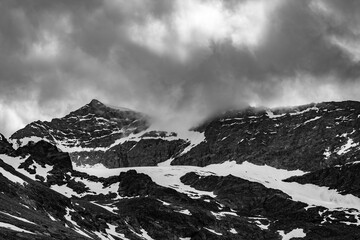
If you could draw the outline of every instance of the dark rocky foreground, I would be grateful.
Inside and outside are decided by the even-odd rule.
[[[209,192],[209,195],[189,194],[158,185],[147,175],[130,170],[108,178],[92,176],[72,169],[69,154],[58,151],[51,143],[43,141],[14,150],[4,137],[0,145],[0,153],[7,153],[7,163],[10,154],[12,161],[20,161],[19,168],[15,169],[1,160],[0,165],[0,222],[19,227],[22,231],[1,227],[0,235],[2,239],[200,239],[282,239],[281,234],[289,233],[295,229],[301,229],[306,235],[303,239],[360,239],[360,232],[356,218],[357,210],[330,210],[323,207],[311,207],[304,203],[293,201],[290,196],[278,190],[267,188],[261,184],[230,175],[222,177],[214,175],[201,176],[194,172],[188,172],[181,177],[181,182],[197,190]],[[105,188],[118,184],[115,191],[107,194],[92,192],[88,182],[99,183]],[[65,196],[53,190],[53,186],[65,186],[75,192],[73,196]],[[51,166],[51,170],[44,177],[40,172],[40,166]],[[6,177],[10,174],[24,180],[23,184],[14,182]],[[20,173],[21,168],[24,174]]]
[[[127,109],[114,109],[94,100],[92,102],[62,118],[46,122],[34,122],[12,135],[10,141],[0,134],[0,239],[183,239],[197,240],[214,239],[360,239],[360,214],[358,209],[341,208],[331,209],[295,201],[291,196],[277,189],[269,188],[260,183],[231,175],[220,176],[210,172],[200,174],[195,167],[182,167],[182,165],[204,166],[227,161],[246,162],[290,170],[301,169],[309,172],[303,175],[290,177],[284,181],[318,185],[335,189],[342,194],[350,194],[359,197],[359,164],[355,163],[359,155],[360,102],[330,102],[283,109],[249,109],[228,112],[215,116],[194,129],[204,134],[204,140],[199,144],[193,144],[191,140],[179,138],[176,133],[149,131],[150,117]],[[110,168],[123,167],[154,166],[169,159],[173,159],[168,169],[179,169],[179,183],[163,185],[142,172],[141,168],[121,170],[118,174],[104,177],[91,175],[76,170],[73,165],[95,164],[100,163]]]

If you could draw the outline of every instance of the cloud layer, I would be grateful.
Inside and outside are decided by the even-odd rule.
[[[360,69],[360,26],[360,2],[355,0],[272,0],[176,0],[172,1],[164,0],[62,0],[0,0],[0,120],[1,132],[9,134],[25,124],[38,119],[45,120],[62,116],[95,98],[112,105],[128,107],[156,115],[172,126],[178,126],[180,117],[187,119],[181,122],[188,126],[214,111],[225,108],[245,106],[251,104],[270,106],[291,105],[330,100],[360,99],[358,94]]]

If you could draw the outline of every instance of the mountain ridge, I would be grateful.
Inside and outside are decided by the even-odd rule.
[[[360,102],[336,102],[316,103],[283,109],[251,108],[229,111],[208,120],[194,129],[194,138],[185,139],[176,133],[160,131],[152,128],[146,115],[127,109],[113,109],[93,99],[89,104],[61,118],[46,122],[37,121],[16,132],[10,141],[0,134],[0,239],[101,239],[161,240],[166,239],[182,240],[231,239],[360,239],[360,202],[357,176],[360,135]]]
[[[183,139],[175,133],[168,133],[157,130],[151,130],[151,125],[146,115],[130,110],[117,110],[108,107],[97,100],[93,100],[88,104],[62,118],[53,120],[51,125],[47,122],[34,122],[13,134],[10,138],[14,142],[20,142],[28,137],[38,140],[44,139],[56,145],[61,149],[70,153],[73,162],[77,164],[103,164],[107,167],[123,167],[141,165],[154,165],[172,158],[172,164],[179,165],[196,165],[203,166],[214,163],[220,163],[227,160],[236,160],[239,164],[243,161],[249,161],[258,164],[267,164],[275,167],[293,170],[298,169],[309,171],[353,161],[357,161],[359,152],[360,132],[354,130],[360,128],[360,123],[356,121],[360,113],[360,103],[355,101],[314,103],[288,108],[257,108],[251,107],[240,110],[232,110],[212,117],[190,131],[197,132],[204,135],[203,140],[195,143],[188,139]],[[309,161],[302,160],[305,156]],[[81,124],[74,124],[77,120]]]

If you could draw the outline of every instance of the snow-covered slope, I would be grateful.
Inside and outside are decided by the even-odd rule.
[[[302,202],[312,206],[322,206],[330,209],[343,208],[353,208],[360,211],[360,198],[354,196],[350,194],[342,195],[335,190],[331,190],[327,187],[321,187],[311,184],[300,184],[296,183],[284,182],[282,180],[295,176],[303,175],[306,172],[298,171],[289,171],[275,168],[268,166],[260,166],[247,162],[238,164],[234,161],[220,164],[214,164],[203,167],[190,166],[144,167],[109,169],[99,167],[87,168],[77,167],[76,170],[97,176],[105,177],[116,176],[123,172],[133,169],[138,172],[143,173],[151,177],[153,181],[162,186],[172,188],[185,193],[192,197],[198,197],[204,195],[215,197],[214,193],[210,192],[199,191],[184,184],[180,180],[181,177],[190,172],[195,172],[202,176],[209,176],[213,175],[220,176],[224,176],[231,175],[264,185],[266,187],[280,190],[292,197],[293,200]]]

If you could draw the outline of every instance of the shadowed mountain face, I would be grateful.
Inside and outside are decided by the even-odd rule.
[[[197,128],[197,130],[204,132],[206,140],[172,162],[175,166],[180,164],[204,166],[210,164],[233,160],[239,163],[247,161],[257,164],[264,164],[279,168],[291,170],[300,169],[306,171],[317,170],[326,167],[359,160],[360,124],[359,118],[360,112],[360,102],[348,102],[332,102],[306,105],[294,108],[267,110],[251,108],[241,111],[232,111],[216,118]]]
[[[156,239],[193,240],[224,239],[360,239],[360,203],[358,182],[360,127],[360,102],[329,102],[283,109],[259,109],[251,108],[223,113],[210,119],[195,129],[194,138],[182,139],[176,134],[151,129],[149,117],[128,109],[113,108],[94,100],[88,104],[62,118],[46,122],[37,121],[14,133],[9,141],[0,134],[0,239]]]

